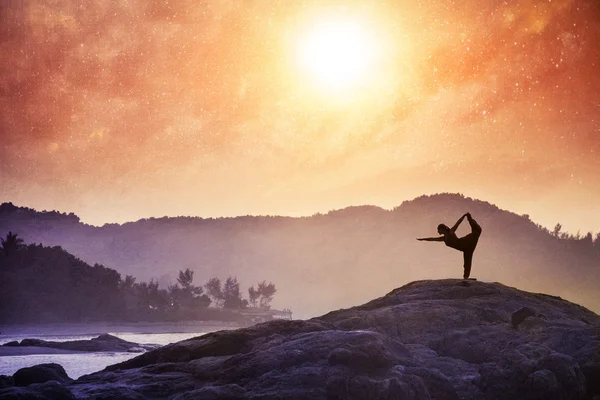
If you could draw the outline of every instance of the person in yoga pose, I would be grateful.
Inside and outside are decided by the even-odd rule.
[[[444,224],[439,224],[437,230],[441,237],[419,238],[416,240],[423,241],[435,241],[444,242],[447,246],[463,252],[464,262],[464,273],[463,278],[468,279],[470,274],[472,263],[473,254],[477,245],[482,229],[478,223],[473,219],[470,213],[466,213],[458,220],[452,228],[450,228]],[[455,232],[466,216],[471,228],[471,233],[463,237],[458,238]]]

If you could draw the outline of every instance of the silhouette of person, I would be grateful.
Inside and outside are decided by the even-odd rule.
[[[437,241],[444,242],[447,246],[463,252],[464,262],[464,273],[463,278],[468,279],[470,274],[472,263],[473,254],[477,245],[482,229],[476,221],[472,217],[470,213],[466,213],[458,220],[452,228],[450,228],[444,224],[439,224],[437,228],[438,233],[444,236],[439,237],[421,238],[416,239],[422,241]],[[455,232],[466,216],[471,228],[471,233],[463,237],[458,238]]]

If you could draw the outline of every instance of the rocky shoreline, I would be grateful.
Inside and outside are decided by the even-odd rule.
[[[212,331],[226,329],[233,329],[241,327],[238,323],[212,320],[207,321],[195,320],[181,320],[183,321],[159,322],[103,322],[36,324],[0,325],[0,341],[7,336],[18,336],[25,337],[29,334],[35,333],[45,335],[99,335],[105,333],[119,334],[120,333],[147,333],[151,334],[164,333],[191,333],[203,331]]]
[[[12,377],[0,377],[0,398],[7,399],[221,399],[443,399],[548,399],[592,400],[600,396],[600,317],[587,309],[553,296],[525,292],[496,283],[474,282],[464,286],[459,280],[415,281],[361,306],[332,312],[306,321],[274,321],[242,329],[216,332],[155,349],[101,371],[72,380],[54,363],[17,371]]]
[[[151,344],[143,344],[130,342],[109,334],[102,334],[97,337],[87,340],[78,340],[57,342],[38,339],[24,339],[20,341],[11,341],[0,346],[0,356],[5,355],[53,354],[84,352],[130,352],[141,353],[150,350],[158,349],[161,345]],[[51,349],[54,351],[47,351]]]

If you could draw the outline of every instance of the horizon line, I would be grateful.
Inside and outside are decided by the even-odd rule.
[[[9,204],[17,208],[26,208],[41,213],[57,213],[68,216],[72,214],[79,219],[78,223],[89,226],[99,228],[109,225],[116,225],[121,226],[147,220],[171,219],[182,218],[209,220],[230,219],[249,217],[256,218],[290,218],[294,219],[307,218],[322,215],[327,215],[333,212],[340,211],[355,207],[367,207],[376,208],[387,212],[391,212],[402,205],[403,203],[413,201],[424,197],[443,196],[457,196],[467,200],[485,203],[503,211],[520,216],[528,216],[530,221],[536,225],[543,227],[551,231],[554,227],[545,226],[532,220],[528,213],[522,214],[506,209],[502,208],[494,203],[474,197],[469,196],[459,192],[440,192],[438,193],[423,194],[409,199],[404,199],[394,206],[390,207],[386,207],[374,204],[351,204],[338,208],[333,208],[326,211],[319,211],[302,213],[302,212],[287,214],[248,214],[226,215],[215,216],[187,215],[176,215],[148,216],[136,219],[117,222],[105,222],[101,224],[96,224],[87,222],[74,212],[66,212],[58,210],[39,210],[35,208],[24,205],[16,205],[10,201],[2,201],[0,205]],[[563,230],[562,233],[567,233],[571,235],[580,234],[581,230],[575,232],[568,230]],[[588,231],[594,235],[595,231]]]

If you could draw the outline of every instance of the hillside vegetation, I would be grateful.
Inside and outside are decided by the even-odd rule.
[[[16,234],[9,232],[6,238],[1,238],[0,255],[0,324],[107,321],[166,321],[199,320],[234,321],[244,324],[248,322],[238,311],[247,307],[260,305],[261,309],[268,308],[276,291],[274,283],[259,282],[257,288],[251,287],[248,300],[244,299],[236,278],[228,277],[222,284],[219,278],[213,277],[204,285],[195,285],[194,274],[191,270],[180,271],[176,283],[160,289],[157,281],[139,282],[131,275],[122,276],[116,270],[97,264],[91,266],[57,246],[51,248],[40,245],[25,245]]]

